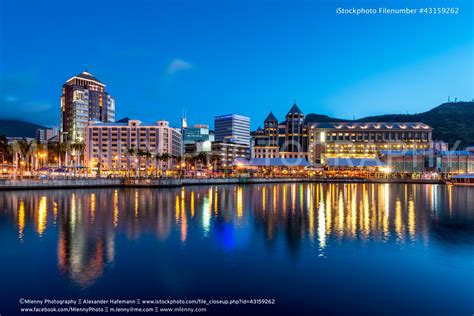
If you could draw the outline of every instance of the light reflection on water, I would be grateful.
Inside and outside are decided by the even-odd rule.
[[[310,249],[316,260],[326,260],[340,247],[349,243],[363,244],[396,245],[401,248],[418,245],[428,249],[433,241],[456,248],[457,244],[472,246],[474,239],[474,196],[472,188],[430,185],[358,184],[294,184],[231,186],[194,187],[163,189],[110,189],[88,190],[22,191],[0,193],[0,220],[9,219],[9,226],[16,225],[16,241],[23,244],[55,235],[57,247],[56,259],[59,272],[81,287],[89,287],[102,277],[107,269],[116,259],[118,235],[124,235],[129,240],[137,240],[144,236],[154,235],[156,240],[163,242],[178,241],[184,248],[192,241],[210,238],[222,229],[220,222],[226,224],[226,230],[222,238],[227,238],[230,230],[236,236],[252,230],[251,243],[257,244],[264,235],[264,242],[270,247],[275,239],[284,239],[288,254]]]

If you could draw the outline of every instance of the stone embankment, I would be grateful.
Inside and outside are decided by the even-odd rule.
[[[428,184],[444,184],[445,182],[441,180],[431,180],[425,179],[421,180],[405,179],[347,179],[303,178],[225,178],[193,179],[189,178],[181,179],[145,179],[123,178],[99,178],[95,179],[49,179],[37,180],[33,179],[13,180],[0,180],[0,190],[11,190],[24,189],[28,190],[35,189],[85,188],[120,187],[171,187],[195,185],[212,185],[235,184],[272,183],[368,183],[405,183]]]

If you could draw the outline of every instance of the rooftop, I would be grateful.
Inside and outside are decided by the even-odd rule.
[[[277,118],[275,116],[272,112],[270,112],[267,117],[264,121],[265,122],[278,122]]]
[[[168,121],[164,120],[159,120],[153,123],[146,123],[139,120],[137,120],[126,118],[124,118],[120,120],[115,122],[103,122],[99,120],[96,119],[89,121],[89,126],[106,127],[110,127],[129,126],[133,123],[136,123],[136,126],[143,127],[150,127],[161,126],[170,127]]]
[[[295,102],[287,114],[287,115],[292,114],[302,114],[303,116],[303,113],[296,103],[297,102]]]
[[[313,122],[309,125],[315,128],[322,128],[333,129],[346,130],[348,131],[356,129],[357,130],[390,130],[394,129],[399,130],[431,130],[431,127],[421,122],[382,122]]]
[[[228,114],[226,115],[215,116],[214,118],[215,120],[218,119],[235,118],[237,118],[250,121],[250,118],[242,115],[236,114]]]
[[[105,86],[105,84],[103,83],[86,70],[76,75],[68,80],[69,82],[71,79],[78,78],[93,81],[103,86]]]

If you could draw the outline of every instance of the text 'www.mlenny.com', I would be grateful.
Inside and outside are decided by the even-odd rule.
[[[18,300],[20,305],[19,311],[23,313],[167,313],[199,313],[208,312],[210,306],[240,306],[263,305],[276,305],[275,299],[257,298],[259,299],[30,299],[22,298]]]

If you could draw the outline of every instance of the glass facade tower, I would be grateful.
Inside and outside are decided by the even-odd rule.
[[[250,147],[250,119],[251,118],[235,114],[226,115],[220,116],[215,117],[215,139],[217,142],[226,141],[245,145]]]

